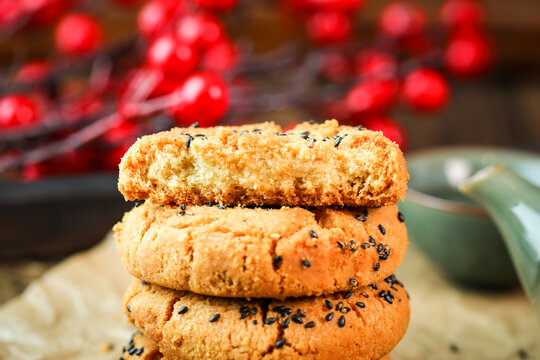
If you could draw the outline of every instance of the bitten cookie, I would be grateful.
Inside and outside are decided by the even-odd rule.
[[[403,219],[395,205],[378,208],[335,209],[331,208],[287,208],[274,209],[215,206],[162,206],[147,202],[132,209],[114,229],[122,263],[132,275],[140,279],[169,288],[216,296],[249,298],[254,297],[279,298],[318,295],[353,289],[381,280],[394,272],[404,257],[407,245],[407,234]]]
[[[303,132],[293,131],[285,134],[254,124],[258,129],[249,131],[226,128],[204,129],[176,129],[140,138],[127,152],[120,163],[119,189],[127,200],[148,199],[160,204],[185,203],[200,205],[211,202],[233,205],[324,206],[336,205],[359,206],[381,206],[394,204],[405,197],[408,176],[403,155],[398,146],[378,132],[342,126],[334,120],[321,125],[308,125],[310,130]],[[336,134],[331,137],[326,134]]]
[[[119,360],[184,360],[179,358],[165,358],[159,351],[158,345],[154,342],[139,332],[136,332],[133,336],[128,345],[129,346],[124,347],[122,355]],[[391,360],[390,356],[388,355],[379,360]]]
[[[404,335],[409,321],[409,306],[407,294],[398,280],[393,275],[377,284],[351,292],[335,294],[325,297],[310,297],[279,301],[270,299],[253,301],[202,296],[187,292],[171,290],[134,280],[124,296],[125,312],[129,320],[142,330],[145,335],[157,343],[162,353],[170,359],[177,358],[186,360],[211,359],[216,360],[299,359],[335,360],[336,356],[345,360],[379,359],[390,352]]]

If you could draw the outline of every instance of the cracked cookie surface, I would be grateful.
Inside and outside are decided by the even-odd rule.
[[[134,280],[124,295],[125,314],[148,338],[157,343],[161,351],[167,358],[188,360],[207,359],[221,360],[230,359],[240,360],[275,359],[313,359],[322,360],[338,358],[348,360],[379,359],[392,350],[405,333],[409,319],[409,308],[408,297],[402,285],[393,275],[369,287],[361,288],[350,293],[338,293],[324,297],[307,297],[282,301],[266,299],[249,301],[241,299],[217,298],[172,290]]]
[[[268,208],[250,208],[215,206],[163,206],[146,202],[124,215],[123,220],[114,227],[115,236],[123,264],[132,275],[142,280],[169,288],[216,296],[252,298],[250,297],[279,298],[317,295],[349,290],[376,282],[392,274],[404,258],[407,246],[406,229],[396,205],[378,208]]]
[[[403,155],[398,146],[378,132],[340,125],[334,120],[320,125],[301,124],[297,129],[283,134],[276,124],[254,124],[250,127],[230,128],[224,127],[203,129],[181,128],[142,137],[126,152],[120,164],[119,189],[127,200],[151,200],[159,204],[184,203],[201,205],[210,202],[232,205],[325,206],[336,205],[359,206],[381,206],[394,204],[405,197],[408,176]]]

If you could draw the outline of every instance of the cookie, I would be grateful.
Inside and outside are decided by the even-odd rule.
[[[159,348],[157,344],[153,341],[145,336],[140,332],[136,332],[132,337],[129,342],[127,346],[122,349],[122,354],[119,360],[166,360],[161,353]]]
[[[157,344],[139,332],[136,332],[133,336],[128,345],[129,346],[124,347],[120,360],[183,360],[178,358],[164,358],[160,351]],[[378,360],[391,360],[390,356],[387,355]],[[141,353],[138,355],[136,354]]]
[[[162,353],[170,359],[178,358],[186,360],[207,359],[219,360],[232,359],[237,360],[248,359],[313,359],[322,360],[339,358],[345,360],[378,359],[389,353],[397,344],[405,333],[409,319],[409,305],[407,293],[396,277],[392,276],[374,285],[346,293],[339,293],[324,297],[309,297],[280,301],[268,299],[251,301],[241,299],[219,298],[172,290],[134,280],[124,295],[125,313],[130,321],[159,346]]]
[[[226,128],[207,129],[208,134],[199,129],[176,129],[142,137],[127,151],[120,164],[119,189],[127,200],[148,199],[161,204],[182,203],[200,205],[211,202],[233,205],[322,206],[338,205],[375,207],[395,204],[405,197],[408,176],[403,155],[398,146],[378,132],[342,126],[334,120],[321,125],[305,125],[312,129],[307,132],[290,132],[285,134],[256,125],[260,130],[242,131]],[[319,128],[323,135],[335,133],[334,137],[319,135]]]
[[[403,259],[407,245],[406,229],[396,205],[377,208],[278,208],[251,208],[216,206],[162,206],[147,202],[126,213],[122,221],[114,227],[115,235],[123,265],[134,277],[169,288],[213,296],[281,298],[326,294],[368,285],[392,274]]]

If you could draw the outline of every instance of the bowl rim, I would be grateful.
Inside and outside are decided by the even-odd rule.
[[[409,186],[407,193],[407,200],[411,200],[416,203],[423,206],[443,211],[479,216],[489,216],[488,212],[482,206],[464,203],[452,200],[436,197],[412,188]],[[519,156],[525,156],[532,159],[533,158],[540,160],[540,154],[530,151],[495,146],[469,145],[464,146],[460,145],[451,146],[433,147],[414,151],[405,155],[406,163],[417,160],[426,156],[439,154],[450,151],[454,152],[458,151],[465,152],[484,152],[488,151],[502,153]]]

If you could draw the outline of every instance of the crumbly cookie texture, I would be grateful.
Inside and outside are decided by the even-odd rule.
[[[140,138],[127,152],[120,163],[119,189],[127,200],[148,199],[160,204],[185,203],[200,205],[210,202],[235,205],[324,206],[337,205],[374,207],[394,204],[405,197],[408,176],[403,155],[398,146],[377,132],[339,125],[335,120],[320,125],[301,124],[294,130],[285,134],[273,124],[254,124],[250,131],[244,128],[176,129]],[[309,130],[301,132],[302,126]]]
[[[122,355],[119,360],[184,360],[179,358],[165,358],[159,351],[158,345],[156,343],[145,336],[140,332],[136,332],[138,333],[134,334],[127,347],[124,347]],[[386,356],[378,360],[391,360],[390,356],[386,354]],[[140,351],[140,355],[136,354]]]
[[[392,276],[370,287],[362,288],[350,293],[340,293],[324,297],[311,297],[280,301],[270,299],[253,301],[203,296],[187,292],[171,290],[135,280],[124,295],[125,313],[130,321],[159,346],[163,354],[171,359],[195,360],[200,359],[226,360],[289,359],[313,359],[322,360],[339,358],[346,360],[378,359],[386,355],[395,347],[406,331],[409,319],[409,305],[406,291],[396,277]]]
[[[142,334],[142,332],[136,332],[129,341],[128,345],[123,347],[122,352],[120,359],[121,360],[168,360],[163,357],[157,344],[153,341],[147,337]]]
[[[129,272],[137,278],[169,288],[216,296],[249,298],[253,297],[278,298],[318,295],[353,289],[381,280],[394,272],[404,257],[407,246],[407,230],[395,205],[378,208],[294,208],[284,207],[279,209],[214,206],[162,206],[147,202],[126,213],[122,221],[113,228],[122,262]]]

